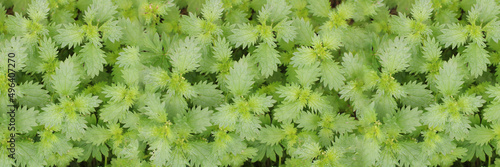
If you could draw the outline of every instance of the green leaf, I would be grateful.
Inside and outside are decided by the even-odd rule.
[[[313,16],[322,17],[328,17],[330,12],[330,2],[327,0],[308,0],[308,5],[307,7],[309,10],[313,15]]]
[[[326,112],[330,112],[334,109],[333,108],[329,103],[326,97],[324,96],[322,96],[322,94],[318,92],[312,92],[309,96],[307,100],[307,104],[311,110],[311,111],[316,112],[322,112],[320,113]]]
[[[214,107],[218,106],[222,103],[224,99],[223,93],[221,90],[217,89],[217,85],[203,81],[193,85],[194,90],[197,94],[195,96],[191,98],[193,104],[198,105],[202,107]]]
[[[482,161],[486,161],[486,154],[488,157],[492,156],[493,149],[492,148],[489,144],[486,144],[481,146],[476,144],[472,144],[467,142],[467,144],[463,146],[468,150],[466,155],[463,157],[461,162],[471,161],[472,159],[477,157]],[[472,134],[472,131],[471,132]]]
[[[448,131],[446,131],[450,136],[450,137],[456,140],[462,140],[466,138],[469,132],[470,127],[471,128],[470,124],[471,122],[467,117],[461,116],[463,117],[453,118],[455,117],[450,117],[449,122],[444,128]]]
[[[380,57],[380,62],[383,68],[382,71],[385,72],[392,74],[405,70],[409,65],[409,63],[411,60],[410,48],[404,38],[400,38],[398,37],[393,40],[390,40],[385,47],[378,51],[379,59]]]
[[[237,27],[239,28],[235,28],[231,30],[233,34],[229,36],[228,37],[229,41],[231,41],[237,47],[242,46],[243,49],[250,46],[253,46],[257,40],[259,36],[257,28],[255,28],[250,24],[238,24]]]
[[[117,103],[105,104],[98,112],[101,119],[105,122],[111,123],[115,123],[119,120],[123,119],[125,114],[128,110],[128,105],[124,103],[126,102],[119,102]]]
[[[254,55],[257,62],[258,62],[258,66],[263,77],[267,78],[268,77],[273,74],[277,70],[278,64],[280,64],[281,63],[279,59],[280,55],[279,55],[277,50],[269,45],[264,43],[260,43],[254,51]]]
[[[198,47],[198,42],[196,39],[187,37],[185,40],[181,40],[173,49],[170,53],[170,57],[173,68],[173,73],[177,72],[182,74],[196,70],[200,65],[201,58],[200,47]]]
[[[165,139],[159,139],[161,140],[157,140],[149,144],[151,146],[147,149],[152,151],[149,153],[153,155],[150,158],[150,159],[154,165],[159,166],[165,166],[168,159],[169,161],[171,157],[171,150],[169,142],[164,140]]]
[[[281,95],[279,97],[284,99],[285,102],[292,102],[296,101],[299,97],[301,92],[302,92],[301,88],[298,84],[294,83],[290,83],[292,84],[287,84],[286,86],[282,86],[278,87],[276,92]]]
[[[442,67],[439,70],[439,74],[435,76],[437,87],[436,85],[437,88],[440,92],[441,93],[446,96],[452,96],[458,94],[462,84],[464,83],[462,79],[462,75],[459,72],[458,65],[455,61],[449,60],[449,61],[444,63]]]
[[[420,0],[416,1],[412,8],[411,13],[413,17],[414,18],[418,21],[421,22],[425,21],[429,19],[431,15],[433,10],[432,5],[433,5],[431,1],[432,0]]]
[[[75,97],[74,102],[74,106],[79,113],[86,115],[90,114],[95,111],[95,108],[98,107],[100,106],[98,105],[102,102],[99,98],[98,100],[98,96],[93,96],[90,94],[80,94],[76,96]]]
[[[94,21],[98,23],[103,23],[113,18],[113,15],[117,13],[116,8],[117,10],[117,6],[115,6],[111,0],[92,0],[92,4],[85,11],[84,19],[87,24],[92,24]]]
[[[39,42],[39,48],[38,46],[39,52],[38,51],[39,55],[44,61],[50,61],[55,59],[58,55],[58,49],[55,45],[55,42],[52,41],[52,38],[45,38]]]
[[[124,82],[127,86],[131,86],[134,87],[138,86],[139,81],[141,76],[139,75],[141,75],[139,70],[141,70],[142,69],[130,68],[125,68],[121,70],[121,78],[123,78],[123,84]]]
[[[42,112],[40,113],[38,119],[39,122],[47,127],[47,128],[52,127],[58,127],[62,124],[64,117],[65,117],[63,112],[60,111],[60,107],[58,105],[52,104],[50,104],[45,107],[41,109],[45,112]]]
[[[261,127],[261,122],[257,117],[252,114],[248,113],[246,113],[241,115],[238,121],[239,121],[239,125],[238,123],[236,127],[236,132],[238,132],[241,138],[244,139],[252,141],[256,139],[259,136]]]
[[[320,145],[324,146],[328,146],[331,145],[331,141],[333,141],[336,134],[332,129],[333,125],[331,122],[327,121],[329,123],[320,123],[322,124],[326,124],[328,125],[323,125],[325,128],[321,128],[317,133],[318,133],[317,136],[319,137],[319,141]],[[327,126],[329,127],[327,128],[326,128]]]
[[[232,105],[224,104],[219,107],[215,109],[219,112],[217,112],[213,114],[213,118],[212,118],[214,123],[220,125],[218,126],[222,128],[227,127],[234,128],[234,127],[238,121],[239,115],[235,110],[237,110]]]
[[[342,69],[346,72],[345,73],[346,78],[350,78],[357,77],[360,73],[365,72],[365,70],[361,70],[359,69],[364,69],[364,65],[363,62],[358,54],[354,54],[354,55],[350,52],[348,53],[344,53],[344,55],[342,58],[342,63],[341,63],[344,68]]]
[[[47,1],[43,0],[34,0],[29,6],[28,10],[27,12],[31,20],[35,21],[33,22],[38,22],[47,18],[48,13],[50,9],[49,7],[49,3]]]
[[[187,102],[185,98],[179,95],[174,95],[170,93],[167,93],[167,94],[163,96],[162,100],[166,102],[166,107],[168,110],[169,115],[174,116],[175,116],[178,114],[183,114],[188,110],[188,106]]]
[[[302,86],[307,88],[308,87],[314,84],[319,78],[318,78],[321,74],[321,70],[319,67],[319,63],[316,63],[310,66],[299,67],[296,71],[297,75],[297,78],[299,82]]]
[[[47,164],[46,160],[43,155],[39,154],[37,154],[37,149],[39,148],[38,144],[24,140],[25,141],[19,141],[15,143],[16,147],[14,148],[16,149],[15,156],[16,162],[16,166],[22,166],[39,167],[46,166]]]
[[[221,0],[208,0],[203,6],[203,7],[201,10],[201,12],[204,18],[209,21],[212,22],[212,21],[220,19],[223,13],[222,13],[224,9],[223,6],[223,2],[222,4]]]
[[[356,129],[358,124],[354,117],[352,117],[346,114],[339,114],[335,116],[333,123],[333,128],[332,130],[337,132],[341,134],[345,134],[349,132],[351,132],[355,129]]]
[[[466,41],[468,36],[467,29],[461,25],[456,23],[454,24],[449,24],[446,26],[448,27],[441,30],[443,34],[437,37],[440,42],[445,44],[445,48],[446,47],[452,46],[452,48],[463,46]]]
[[[117,158],[113,158],[111,161],[110,166],[116,167],[117,166],[141,166],[141,160],[138,159],[140,158],[123,158],[119,156]]]
[[[500,21],[496,20],[490,22],[484,26],[484,30],[486,33],[486,38],[487,40],[491,39],[492,40],[496,43],[500,40]]]
[[[307,112],[302,112],[298,120],[295,122],[299,123],[297,127],[302,128],[305,130],[312,131],[316,130],[318,127],[321,120],[320,116],[317,115],[313,113]]]
[[[80,82],[79,80],[79,76],[76,72],[75,70],[75,66],[72,61],[71,62],[68,58],[67,60],[61,63],[60,63],[59,67],[57,67],[55,71],[55,75],[52,75],[52,85],[53,87],[60,96],[69,96],[74,94]]]
[[[477,144],[481,146],[488,143],[491,140],[495,137],[495,132],[491,129],[488,128],[481,125],[482,126],[477,126],[473,128],[471,128],[467,139],[472,142]]]
[[[435,104],[434,104],[429,107],[425,109],[429,112],[427,112],[422,115],[422,122],[425,124],[430,126],[431,127],[443,126],[446,122],[448,119],[448,114],[445,110],[443,106]]]
[[[468,64],[468,68],[473,77],[476,78],[482,75],[484,71],[488,70],[487,69],[487,65],[490,64],[489,58],[488,51],[484,50],[485,46],[480,46],[478,43],[474,42],[467,45],[463,55],[465,58],[465,60]]]
[[[55,133],[54,134],[52,130],[44,129],[36,133],[40,136],[40,144],[38,148],[38,152],[42,155],[47,156],[54,153],[58,153],[62,154],[62,153],[67,150],[72,146],[68,143],[68,139],[67,139],[60,133]]]
[[[16,64],[15,65],[15,67],[10,67],[16,71],[20,71],[24,69],[22,68],[29,68],[25,66],[27,65],[27,62],[29,57],[28,52],[29,51],[27,47],[24,38],[14,36],[9,39],[11,40],[5,39],[0,46],[0,51],[2,55],[2,60],[3,64],[0,67],[4,68],[1,70],[5,70],[4,74],[7,74],[8,64],[9,64],[8,60],[8,54],[10,53],[14,53],[16,57],[11,58],[16,62],[14,63],[10,60],[10,64]]]
[[[316,61],[317,63],[317,56],[313,48],[302,46],[296,50],[298,51],[293,53],[294,56],[291,59],[291,64],[295,67],[301,67],[313,65]]]
[[[310,142],[306,142],[297,149],[293,154],[297,155],[300,158],[304,159],[311,160],[316,157],[320,155],[321,151],[321,148],[317,142],[309,141]]]
[[[99,72],[103,71],[103,65],[107,63],[105,59],[106,55],[104,53],[99,47],[94,45],[90,43],[86,43],[80,51],[79,57],[80,61],[84,64],[84,68],[87,73],[88,76],[93,77],[98,76]]]
[[[87,124],[87,122],[84,117],[77,115],[73,113],[73,114],[66,116],[65,122],[62,127],[62,132],[66,134],[66,138],[74,140],[80,140],[84,135],[86,131],[87,127],[86,122]]]
[[[55,41],[62,45],[60,46],[63,47],[67,46],[70,48],[75,47],[80,45],[84,38],[84,30],[76,24],[64,24],[63,27],[65,28],[59,29],[57,30],[59,34],[54,36]]]
[[[349,81],[343,86],[342,87],[339,92],[341,96],[339,97],[342,99],[349,100],[355,102],[359,100],[364,100],[364,98],[366,98],[363,93],[363,91],[358,85],[360,84],[354,81]],[[361,107],[360,105],[359,107]]]
[[[6,29],[6,32],[11,33],[11,34],[20,36],[26,33],[27,30],[26,30],[30,23],[30,20],[27,19],[22,16],[22,14],[16,13],[14,15],[9,17],[6,19],[4,24]],[[2,10],[2,13],[6,12],[6,10]]]
[[[220,38],[215,41],[214,42],[212,49],[213,49],[213,54],[215,59],[217,59],[217,61],[225,61],[231,58],[232,54],[231,45],[230,47],[229,42],[226,41],[226,38]]]
[[[338,63],[332,60],[325,60],[327,61],[322,61],[320,66],[321,72],[321,81],[325,87],[328,87],[329,89],[333,89],[338,92],[340,88],[343,84],[344,86],[345,78],[342,74],[342,70]]]
[[[175,37],[163,36],[163,33],[162,36],[162,40],[160,40],[160,35],[157,33],[153,31],[148,31],[143,34],[140,34],[144,36],[141,41],[137,44],[141,50],[149,51],[150,53],[148,54],[154,54],[150,56],[152,56],[149,61],[157,61],[158,56],[153,56],[153,55],[164,54],[163,45],[162,47],[163,44],[168,42],[169,43],[178,39]],[[162,57],[160,62],[165,62],[163,61],[167,59]],[[156,63],[150,62],[154,65]],[[136,45],[131,45],[134,46]]]
[[[436,38],[427,38],[423,43],[422,52],[423,56],[426,60],[430,62],[438,60],[441,56],[442,50],[441,52],[441,48],[439,44],[435,39]]]
[[[276,39],[281,39],[286,42],[293,41],[295,38],[297,34],[297,28],[291,24],[294,22],[286,19],[284,19],[276,25],[273,29],[276,33]]]
[[[285,165],[283,166],[306,166],[311,165],[311,162],[307,161],[302,160],[304,159],[294,158],[287,158],[285,162]]]
[[[87,25],[85,25],[81,27],[85,32],[85,36],[88,41],[93,44],[97,46],[102,46],[102,43],[103,41],[100,34],[99,30],[97,26]]]
[[[377,95],[381,95],[386,96],[393,97],[398,99],[403,96],[407,92],[403,92],[404,90],[400,83],[390,75],[384,73],[382,74],[381,74],[380,78],[377,84],[378,90],[376,91]]]
[[[224,162],[229,163],[229,166],[243,166],[245,162],[246,161],[256,156],[258,151],[258,150],[252,147],[248,147],[243,149],[236,154],[234,154],[230,156],[222,157],[224,158],[220,161]]]
[[[229,10],[228,9],[227,14],[225,18],[225,21],[231,24],[239,24],[246,23],[248,22],[247,13],[245,12],[241,9],[231,9],[233,10]]]
[[[138,155],[140,151],[139,150],[139,144],[138,140],[130,140],[132,141],[128,141],[127,140],[128,144],[123,144],[125,145],[124,148],[115,149],[117,150],[115,151],[114,152],[116,153],[117,157],[122,158],[135,159],[139,159]]]
[[[230,69],[229,73],[226,77],[225,83],[227,84],[227,87],[233,95],[238,96],[243,96],[247,94],[250,90],[252,87],[253,82],[254,83],[253,79],[253,75],[250,72],[249,66],[247,62],[243,59],[241,59],[241,60],[233,64],[235,65]]]
[[[206,130],[206,126],[207,127],[212,125],[210,121],[211,116],[213,112],[214,111],[210,110],[207,108],[202,109],[201,107],[197,107],[190,110],[187,115],[187,124],[192,128],[195,133],[200,133]]]
[[[14,166],[15,164],[15,159],[9,157],[8,154],[3,153],[1,154],[0,155],[0,163],[5,165],[5,167],[7,167]]]
[[[83,155],[83,149],[78,147],[73,147],[65,151],[65,154],[53,154],[50,156],[49,157],[47,161],[50,162],[52,162],[52,164],[49,163],[48,167],[49,166],[69,166],[71,162],[78,158],[79,156]]]
[[[354,141],[361,143],[358,146],[358,147],[360,154],[360,158],[362,158],[362,162],[363,166],[370,166],[374,164],[376,160],[378,160],[381,155],[380,154],[381,150],[380,146],[381,147],[378,143],[372,140],[368,139],[364,138],[366,139],[359,139]]]
[[[394,113],[395,112],[397,108],[397,104],[395,98],[388,94],[383,94],[377,93],[373,98],[373,100],[375,104],[375,109],[380,119],[381,118],[385,117],[388,113],[390,115]]]
[[[191,36],[202,36],[203,34],[204,33],[203,24],[211,24],[209,23],[205,23],[205,21],[197,17],[193,14],[188,15],[190,16],[185,16],[180,19],[179,24],[182,28],[181,31]],[[204,36],[202,37],[206,37],[210,38],[211,37],[209,34],[208,36]]]
[[[151,68],[147,70],[146,71],[147,74],[146,75],[144,78],[146,85],[146,90],[150,90],[147,88],[151,88],[152,90],[163,89],[167,87],[170,80],[169,72],[161,68],[157,67],[155,68]]]
[[[182,149],[178,147],[173,147],[171,154],[170,152],[170,157],[167,161],[167,165],[165,166],[187,166],[188,164],[188,160],[184,153],[184,149]],[[159,165],[162,166],[164,165]]]
[[[36,121],[39,111],[34,108],[29,108],[29,109],[25,106],[21,107],[19,107],[16,112],[15,119],[15,123],[16,131],[19,133],[26,133],[32,130],[32,127],[34,127],[38,125]]]
[[[83,138],[87,143],[90,143],[96,146],[98,146],[104,144],[107,140],[111,138],[112,135],[109,130],[99,125],[91,125],[91,127],[87,129]]]
[[[228,147],[228,143],[232,138],[225,132],[219,129],[220,130],[214,130],[212,133],[214,137],[213,147],[212,148],[212,154],[219,156],[227,153]]]
[[[268,158],[272,161],[275,162],[278,160],[275,158],[280,157],[282,157],[283,151],[283,149],[281,145],[278,145],[280,144],[270,146],[265,144],[259,144],[257,147],[258,151],[257,155],[252,159],[252,162],[256,162],[261,161],[265,158],[264,157]]]
[[[408,166],[424,166],[428,163],[428,159],[423,158],[422,154],[422,150],[419,144],[419,143],[412,141],[399,141],[397,145],[397,152],[398,156],[397,159],[399,159],[403,165],[403,166],[407,165]]]
[[[118,23],[118,21],[114,20],[107,20],[103,25],[99,27],[99,31],[103,32],[102,33],[102,39],[106,40],[106,39],[114,43],[114,42],[118,42],[120,38],[121,38],[123,34],[121,30],[123,29],[121,27],[117,25]]]
[[[470,23],[474,23],[477,21],[484,23],[488,22],[497,18],[497,15],[500,14],[500,8],[495,0],[477,0],[476,3],[471,9],[468,14],[467,19]]]
[[[210,152],[211,147],[210,143],[199,141],[188,142],[187,149],[184,151],[187,152],[188,159],[190,159],[192,164],[194,164],[194,166],[198,166],[216,167],[221,165],[219,161],[219,159],[217,159],[215,155]]]
[[[168,121],[167,118],[168,113],[166,111],[165,106],[165,102],[161,102],[160,98],[155,94],[151,94],[153,95],[146,95],[146,99],[145,106],[140,110],[143,110],[143,113],[151,120],[153,120],[161,123],[165,123]]]
[[[140,60],[139,58],[140,56],[138,47],[130,46],[128,46],[122,50],[124,51],[119,53],[120,56],[115,60],[117,60],[116,65],[117,63],[119,67],[128,68],[135,68],[139,66],[140,64]]]
[[[416,127],[421,126],[420,119],[422,112],[421,110],[418,110],[418,108],[414,108],[412,109],[409,107],[404,107],[398,112],[397,112],[395,116],[396,118],[397,124],[401,129],[403,133],[410,133],[416,130]]]
[[[319,46],[323,45],[324,48],[332,50],[336,50],[340,48],[343,44],[342,43],[342,38],[343,32],[342,32],[338,30],[332,30],[334,31],[330,31],[322,32],[319,37],[320,37],[318,41],[318,36],[313,37],[313,44],[315,48],[316,49],[321,48],[317,46]],[[331,56],[327,54],[326,59]],[[320,40],[321,42],[323,44],[320,44]]]
[[[287,14],[288,15],[291,13],[290,8],[291,10],[291,6],[288,5],[285,0],[267,0],[267,2],[262,8],[259,12],[258,19],[261,23],[265,23],[267,21],[271,21],[269,22],[276,23],[282,21],[282,20],[287,18]]]
[[[458,105],[463,113],[467,115],[471,115],[475,113],[473,112],[478,112],[480,107],[484,106],[483,105],[486,101],[481,98],[483,97],[479,96],[475,96],[475,94],[471,94],[473,95],[463,95],[459,97],[458,101]]]
[[[273,105],[276,101],[272,99],[272,96],[267,96],[264,94],[252,94],[248,99],[248,106],[252,112],[253,112],[258,115],[262,115],[269,111],[269,107],[273,107]]]
[[[500,86],[499,84],[495,84],[494,86],[492,85],[488,86],[486,92],[486,93],[490,95],[487,97],[493,98],[494,102],[500,102]]]
[[[41,107],[45,105],[49,102],[50,96],[48,95],[48,91],[42,88],[44,86],[37,83],[33,83],[33,81],[30,81],[23,83],[16,87],[16,98],[19,103],[20,104],[29,107]]]
[[[298,118],[303,107],[300,103],[301,102],[295,101],[297,102],[291,102],[283,103],[277,106],[277,107],[274,111],[274,116],[277,121],[284,123],[288,123],[292,121],[292,120],[296,120]]]
[[[500,121],[500,112],[497,111],[500,111],[500,104],[499,102],[495,102],[487,106],[486,107],[484,110],[484,115],[483,113],[484,119],[485,119],[489,122],[491,122]]]
[[[110,102],[116,103],[122,101],[127,95],[127,88],[124,84],[120,83],[117,83],[119,84],[107,85],[103,88],[102,93],[106,95],[105,96],[106,98],[110,98]]]
[[[427,85],[420,83],[415,82],[417,81],[411,81],[403,85],[403,89],[406,94],[406,95],[401,97],[400,100],[402,103],[408,106],[415,107],[426,107],[432,103],[434,97],[431,90],[426,89]]]
[[[142,40],[136,40],[143,38],[144,33],[142,25],[137,19],[134,19],[130,20],[129,18],[122,18],[121,20],[120,18],[118,25],[123,28],[123,38],[121,38],[121,41],[125,44],[134,46],[139,45],[140,45]]]
[[[294,18],[292,25],[297,28],[296,33],[297,31],[297,35],[295,39],[296,43],[299,44],[309,46],[312,44],[312,38],[315,36],[312,25],[307,21],[306,21],[302,18],[296,18],[295,20]]]

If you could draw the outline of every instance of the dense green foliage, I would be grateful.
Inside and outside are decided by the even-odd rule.
[[[350,0],[342,1],[314,0],[101,0],[0,0],[0,145],[0,166],[66,166],[73,165],[96,166],[203,166],[289,166],[294,167],[325,166],[477,166],[500,165],[500,0]],[[13,152],[15,159],[8,158]],[[9,150],[14,144],[15,152]],[[9,113],[15,109],[15,116]]]

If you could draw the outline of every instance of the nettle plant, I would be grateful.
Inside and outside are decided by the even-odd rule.
[[[151,0],[121,1],[117,0],[2,0],[0,4],[0,70],[0,145],[0,166],[261,166],[473,166],[500,165],[500,83],[500,2],[495,0],[348,0],[344,1],[312,0]]]

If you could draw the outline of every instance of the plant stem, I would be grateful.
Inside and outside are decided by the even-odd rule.
[[[491,156],[488,156],[488,166],[492,165],[491,164]]]
[[[281,165],[281,156],[279,156],[279,162],[278,160],[279,164],[278,167],[282,166]]]

